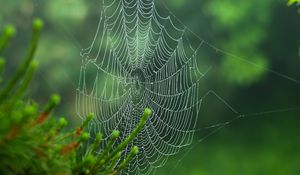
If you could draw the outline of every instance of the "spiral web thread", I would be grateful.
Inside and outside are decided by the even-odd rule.
[[[152,109],[153,113],[143,129],[123,153],[123,157],[127,155],[133,145],[139,146],[140,151],[123,174],[150,174],[157,168],[163,166],[170,156],[175,155],[183,148],[191,144],[194,135],[197,118],[201,105],[202,99],[199,93],[200,82],[207,70],[201,71],[197,62],[197,52],[205,44],[203,40],[197,48],[193,48],[186,36],[187,32],[185,26],[178,24],[169,16],[163,16],[158,13],[153,0],[104,0],[102,11],[92,44],[81,52],[82,60],[80,75],[80,80],[76,95],[76,106],[77,114],[83,118],[91,111],[97,116],[90,127],[92,133],[101,131],[104,135],[104,142],[109,138],[112,131],[117,129],[121,131],[121,140],[125,139],[131,132],[139,121],[141,115],[146,107]]]

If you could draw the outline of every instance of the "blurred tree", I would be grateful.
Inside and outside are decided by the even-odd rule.
[[[265,74],[269,64],[269,60],[265,55],[262,49],[262,45],[267,33],[267,29],[270,20],[274,2],[272,0],[256,1],[255,3],[252,1],[243,1],[225,0],[223,1],[213,0],[208,3],[206,10],[213,18],[213,25],[216,32],[224,33],[224,37],[217,39],[221,44],[221,48],[226,51],[229,51],[235,55],[238,55],[239,58],[235,58],[231,55],[223,55],[221,60],[222,70],[222,74],[225,79],[231,83],[245,86],[250,85],[260,80]]]

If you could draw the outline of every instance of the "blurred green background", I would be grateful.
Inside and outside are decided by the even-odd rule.
[[[236,1],[232,0],[166,0],[165,4],[181,21],[199,36],[221,49],[234,54],[240,58],[233,57],[227,54],[217,53],[211,48],[203,46],[203,52],[214,53],[209,59],[199,58],[203,59],[202,63],[213,68],[203,81],[201,91],[202,95],[212,89],[241,114],[253,114],[255,115],[238,120],[200,142],[211,130],[201,131],[196,132],[195,141],[189,148],[185,149],[176,157],[171,157],[164,167],[157,170],[156,174],[171,174],[205,175],[300,175],[300,109],[300,91],[300,84],[278,75],[283,74],[300,81],[300,59],[299,55],[300,37],[300,16],[297,12],[297,7],[287,7],[286,1],[263,0]],[[101,6],[101,0],[92,0],[88,1],[80,0],[0,0],[0,28],[9,23],[15,24],[19,31],[6,53],[10,59],[6,75],[16,68],[29,40],[31,19],[38,16],[45,20],[45,29],[43,33],[37,55],[40,65],[38,73],[31,87],[31,92],[27,95],[41,102],[45,102],[52,92],[59,92],[63,97],[62,104],[57,111],[57,115],[63,115],[72,120],[73,124],[79,123],[80,119],[75,115],[75,96],[81,63],[80,50],[89,46],[98,22]],[[237,116],[215,96],[209,96],[204,101],[197,128],[228,121]],[[200,43],[194,36],[190,36],[191,43]],[[161,0],[157,0],[157,6],[162,6]],[[265,111],[274,111],[270,113],[259,113]]]

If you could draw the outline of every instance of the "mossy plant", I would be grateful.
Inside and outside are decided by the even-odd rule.
[[[102,141],[102,134],[98,132],[92,142],[83,154],[80,150],[81,146],[85,144],[90,138],[90,134],[84,130],[95,117],[92,113],[87,115],[81,126],[71,131],[65,131],[64,127],[68,124],[66,118],[59,118],[51,117],[53,111],[60,101],[60,95],[52,95],[49,101],[43,109],[40,109],[40,105],[31,100],[23,97],[27,90],[38,65],[34,58],[43,24],[42,19],[35,19],[33,22],[33,32],[28,52],[23,62],[12,76],[8,79],[2,77],[2,73],[5,67],[5,59],[0,57],[0,118],[0,174],[79,174],[83,175],[94,174],[119,174],[128,164],[138,152],[138,147],[133,146],[130,152],[124,160],[120,160],[123,151],[127,145],[131,142],[144,126],[151,113],[151,109],[145,109],[144,114],[134,130],[126,139],[114,148],[113,146],[120,135],[119,131],[113,131],[111,138],[103,149],[99,151],[100,145]],[[10,25],[4,28],[0,41],[0,56],[2,56],[3,51],[8,45],[10,40],[16,33],[16,28]]]

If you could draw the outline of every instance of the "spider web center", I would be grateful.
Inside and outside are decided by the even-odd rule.
[[[144,94],[145,88],[143,84],[143,83],[145,80],[145,76],[142,70],[138,68],[134,70],[133,70],[131,74],[131,78],[129,84],[128,82],[128,86],[130,90],[130,95],[133,103],[136,104],[140,102],[144,98]]]

